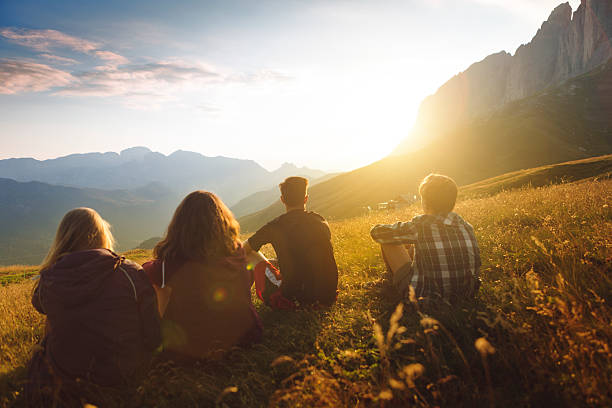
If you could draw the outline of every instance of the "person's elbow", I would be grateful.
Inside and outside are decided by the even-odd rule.
[[[370,231],[370,235],[373,240],[378,242],[378,239],[381,225],[377,225],[373,227],[372,227]]]
[[[39,289],[40,291],[38,284],[32,294],[31,303],[35,309],[36,310],[40,313],[42,314],[46,314],[43,307],[42,302],[42,298],[41,300]]]

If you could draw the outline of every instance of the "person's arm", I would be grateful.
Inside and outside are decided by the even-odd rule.
[[[163,318],[171,297],[172,289],[168,284],[163,288],[154,284],[152,285],[156,295],[159,315],[162,319]]]
[[[255,251],[250,245],[248,240],[243,242],[243,247],[245,251],[248,268],[251,270],[254,270],[255,266],[262,262],[270,262],[260,251]]]
[[[248,240],[247,240],[242,243],[242,244],[246,254],[248,256],[259,253],[258,251],[253,250]]]
[[[258,252],[263,245],[267,244],[272,242],[273,228],[272,223],[268,223],[262,227],[250,237],[243,244],[245,251],[247,255],[254,252]]]
[[[270,262],[261,252],[257,251],[258,252],[252,251],[248,253],[246,257],[247,261],[247,265],[251,265],[249,266],[254,267],[257,265],[261,262]]]
[[[40,277],[39,279],[36,283],[36,285],[32,295],[31,303],[38,312],[42,314],[46,314],[43,307],[42,302],[40,284]]]
[[[158,306],[159,316],[163,318],[171,296],[172,288],[167,283],[167,273],[165,263],[158,260],[145,262],[142,267],[155,292]]]
[[[262,227],[254,234],[247,240],[243,242],[243,247],[247,256],[248,263],[255,265],[262,261],[268,261],[266,257],[259,251],[262,246],[272,242],[273,228],[272,224],[268,223]]]
[[[382,245],[393,245],[412,244],[417,241],[417,231],[414,221],[408,222],[398,222],[394,224],[380,224],[373,227],[370,232],[372,239]]]
[[[326,228],[325,230],[327,238],[330,240],[331,240],[331,230],[327,221],[325,220],[322,221]]]
[[[238,343],[243,346],[245,346],[262,341],[261,340],[263,335],[263,325],[261,319],[254,306],[251,299],[252,273],[244,275],[244,293],[246,304],[248,304],[249,312],[251,320],[248,330],[242,336]],[[256,254],[259,252],[254,252],[251,254]]]
[[[274,268],[278,276],[280,276],[280,272],[278,272],[278,264],[276,260],[269,260],[259,251],[254,251],[250,246],[246,240],[243,244],[244,249],[245,249],[247,265],[247,269],[251,271],[251,285],[255,280],[254,272],[259,264],[263,262],[268,265]]]

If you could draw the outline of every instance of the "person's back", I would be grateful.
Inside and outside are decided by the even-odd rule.
[[[308,304],[319,303],[329,305],[335,301],[337,292],[338,272],[331,241],[331,233],[328,224],[322,216],[313,212],[305,211],[304,206],[307,199],[306,190],[308,180],[298,177],[290,177],[281,186],[281,197],[287,208],[287,212],[265,225],[248,239],[247,251],[258,251],[263,245],[268,243],[272,244],[278,259],[278,264],[282,278],[281,290],[284,297],[290,300],[296,300],[302,304]]]
[[[207,262],[189,261],[175,267],[171,264],[165,268],[167,276],[167,287],[171,288],[171,295],[164,313],[162,323],[164,330],[164,350],[191,358],[200,358],[220,350],[227,350],[236,345],[244,345],[259,341],[262,334],[262,325],[251,301],[250,287],[252,282],[243,257],[238,255],[227,259],[222,259],[216,262]],[[161,282],[156,281],[161,277],[161,261],[144,264],[145,269],[153,281],[160,286]]]
[[[269,240],[276,252],[283,282],[281,288],[283,295],[289,299],[294,299],[304,304],[319,302],[323,304],[332,304],[336,297],[338,273],[333,251],[329,226],[321,216],[313,212],[308,212],[300,210],[294,210],[280,216],[269,224]],[[260,233],[248,239],[251,245],[259,246]]]
[[[456,213],[452,212],[444,215],[423,215],[415,217],[408,223],[400,223],[389,226],[377,226],[372,231],[372,238],[381,243],[390,242],[386,239],[397,241],[400,235],[403,244],[414,243],[414,255],[412,262],[408,261],[411,267],[411,276],[402,277],[400,273],[396,280],[401,291],[405,291],[410,285],[414,288],[416,296],[431,299],[439,297],[453,302],[473,295],[474,287],[474,278],[477,278],[480,264],[479,251],[472,226]]]
[[[479,270],[481,263],[478,244],[472,226],[452,211],[455,205],[457,194],[457,187],[454,181],[446,176],[431,174],[423,180],[419,188],[425,214],[415,217],[410,221],[387,225],[378,225],[372,228],[371,235],[374,240],[381,244],[383,256],[393,277],[393,282],[400,292],[406,294],[412,285],[415,295],[434,302],[441,299],[452,303],[471,298],[479,288]],[[414,245],[413,255],[407,251],[405,245]]]
[[[47,355],[56,371],[68,378],[80,378],[104,386],[115,386],[126,382],[139,366],[160,343],[159,322],[155,314],[157,306],[153,289],[139,266],[131,261],[124,260],[107,249],[96,249],[72,253],[65,256],[50,268],[42,271],[40,281],[33,295],[33,304],[41,312],[47,315],[49,329],[45,339]],[[148,318],[149,322],[141,322],[141,318]]]

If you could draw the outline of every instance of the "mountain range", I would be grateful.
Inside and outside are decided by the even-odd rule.
[[[112,190],[117,189],[137,189],[152,183],[158,183],[172,190],[179,197],[197,189],[204,189],[215,192],[230,206],[250,194],[273,187],[288,176],[297,174],[312,178],[322,177],[326,172],[305,168],[299,168],[292,164],[286,163],[272,173],[253,161],[222,157],[209,157],[193,152],[179,150],[167,156],[144,147],[135,147],[119,152],[75,154],[54,159],[40,161],[30,158],[20,158],[0,160],[0,177],[23,182],[36,181],[44,183],[74,187]]]
[[[41,261],[48,249],[60,220],[69,209],[81,206],[94,208],[111,223],[120,250],[131,249],[148,237],[162,235],[175,208],[186,193],[196,189],[206,189],[219,194],[226,203],[231,204],[260,190],[268,190],[268,196],[278,189],[278,183],[288,176],[299,175],[312,179],[324,176],[324,172],[286,163],[271,173],[253,161],[218,157],[207,157],[194,152],[178,151],[168,156],[137,146],[118,153],[94,153],[78,154],[42,161],[28,158],[0,160],[0,265],[19,263],[37,264]],[[278,194],[274,193],[274,199],[259,203],[255,198],[241,202],[256,211],[274,201]]]

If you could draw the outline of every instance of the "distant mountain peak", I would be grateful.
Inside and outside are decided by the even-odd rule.
[[[120,152],[120,155],[129,155],[136,154],[149,153],[153,152],[148,148],[143,146],[137,146],[125,149]]]
[[[298,169],[298,166],[293,163],[287,162],[285,162],[280,166],[278,170],[285,169]]]
[[[141,160],[149,154],[153,153],[149,148],[141,146],[136,146],[138,147],[133,147],[122,150],[119,155],[124,160]]]
[[[288,162],[284,162],[281,166],[274,171],[270,172],[273,178],[275,184],[289,177],[295,176],[304,177],[312,181],[321,177],[325,176],[327,173],[323,171],[306,167],[307,166],[299,167],[293,163]]]
[[[175,158],[201,158],[206,157],[200,153],[189,151],[179,149],[170,154],[168,157]]]
[[[326,174],[324,171],[319,170],[310,168],[306,166],[300,167],[293,163],[288,162],[284,162],[279,168],[271,172],[273,174],[282,179],[292,176],[299,176],[306,177],[310,179],[315,179],[321,177]]]
[[[551,23],[555,22],[556,23],[568,24],[571,22],[573,10],[569,2],[561,4],[554,9],[551,13],[547,21]]]

